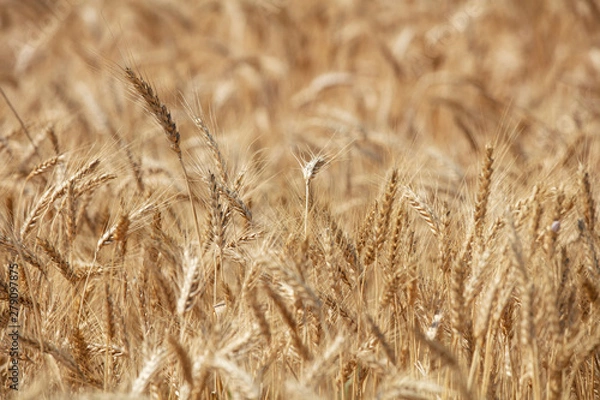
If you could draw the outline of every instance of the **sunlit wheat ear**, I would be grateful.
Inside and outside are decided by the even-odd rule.
[[[100,159],[95,159],[80,169],[68,179],[63,181],[59,186],[52,186],[42,195],[40,199],[33,208],[23,223],[20,234],[23,239],[39,221],[42,216],[54,201],[61,197],[67,192],[69,185],[79,182],[84,177],[94,171],[100,163]]]
[[[209,129],[202,118],[197,116],[193,115],[190,109],[190,115],[192,115],[192,119],[197,128],[202,132],[205,142],[209,148],[212,154],[214,160],[219,171],[220,177],[223,183],[227,184],[229,180],[229,177],[227,173],[227,168],[225,160],[213,135],[211,134]]]
[[[126,77],[133,86],[138,95],[140,95],[144,101],[150,113],[152,114],[163,129],[171,145],[172,150],[176,152],[179,158],[181,158],[181,150],[179,145],[180,141],[180,134],[168,108],[163,104],[155,93],[151,85],[145,81],[142,77],[139,76],[130,68],[126,66],[125,71]]]
[[[193,200],[193,195],[191,190],[190,181],[183,160],[180,145],[180,133],[175,123],[167,106],[161,102],[151,85],[138,75],[130,68],[126,66],[125,74],[137,94],[142,97],[149,111],[161,126],[165,133],[173,151],[177,154],[185,180],[195,225],[198,243],[201,244],[201,236],[196,209]]]
[[[66,158],[62,155],[58,155],[60,156],[55,156],[43,162],[35,167],[29,174],[24,181],[26,182],[35,177],[42,174],[52,168],[58,164],[63,164]]]
[[[316,156],[309,161],[305,163],[302,167],[303,176],[305,181],[305,207],[304,230],[304,237],[306,238],[308,235],[308,225],[309,213],[312,206],[312,201],[311,182],[314,178],[320,171],[324,167],[328,164],[328,160],[322,156]]]
[[[136,395],[141,395],[145,391],[147,386],[164,360],[165,360],[168,354],[167,349],[162,348],[155,351],[149,359],[145,362],[144,366],[133,383],[131,391],[131,394]]]
[[[420,216],[426,223],[435,237],[440,237],[440,226],[439,219],[431,207],[427,204],[409,187],[405,186],[404,188],[405,194],[409,204]]]

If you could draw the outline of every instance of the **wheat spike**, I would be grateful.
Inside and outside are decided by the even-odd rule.
[[[167,352],[164,348],[160,348],[155,351],[152,355],[145,363],[143,367],[135,380],[132,385],[131,394],[139,396],[145,391],[152,378],[155,374],[157,370],[163,362],[167,356]]]
[[[585,221],[587,228],[593,235],[595,228],[595,203],[591,189],[589,173],[585,171],[583,167],[580,167],[579,172],[580,185],[582,190],[581,195],[582,202],[583,204]]]
[[[125,71],[126,77],[133,86],[138,95],[140,95],[144,101],[149,111],[155,118],[164,131],[170,144],[172,150],[181,158],[180,139],[180,135],[177,126],[173,120],[170,112],[166,106],[159,99],[151,85],[145,81],[142,77],[137,74],[130,68],[126,66]]]
[[[225,159],[222,154],[216,141],[202,118],[193,115],[192,119],[197,128],[203,133],[203,137],[211,152],[216,163],[222,182],[226,185],[229,181]]]
[[[42,174],[52,168],[56,165],[64,162],[65,158],[62,154],[51,158],[43,162],[35,167],[34,168],[25,179],[26,182],[33,178]]]
[[[475,207],[474,218],[475,234],[478,238],[482,237],[483,229],[487,212],[489,199],[491,188],[491,178],[493,170],[493,147],[489,144],[486,148],[486,153],[484,163],[479,178],[479,187]]]
[[[429,227],[434,236],[439,237],[440,233],[439,223],[439,219],[430,207],[424,202],[421,199],[413,190],[408,187],[405,187],[405,194],[409,204],[423,219]]]
[[[305,240],[308,236],[309,220],[309,215],[313,205],[313,197],[311,189],[311,183],[315,176],[320,172],[323,167],[327,165],[327,159],[321,156],[313,157],[313,158],[302,166],[302,171],[305,182],[305,202],[304,225],[304,236]]]
[[[42,215],[52,203],[62,196],[67,192],[69,185],[75,184],[85,176],[95,170],[100,163],[100,159],[95,159],[80,169],[72,176],[57,186],[53,186],[47,189],[30,212],[28,216],[23,223],[20,233],[20,237],[24,238],[36,224]]]

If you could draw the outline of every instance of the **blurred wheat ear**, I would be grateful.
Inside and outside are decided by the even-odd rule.
[[[326,158],[322,156],[316,156],[302,166],[302,170],[305,183],[305,198],[304,233],[305,240],[308,235],[308,225],[310,209],[312,208],[312,201],[311,182],[314,178],[328,162]]]

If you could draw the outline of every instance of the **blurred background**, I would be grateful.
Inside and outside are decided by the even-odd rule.
[[[181,127],[184,151],[191,152],[201,163],[198,136],[184,110],[185,101],[197,112],[202,111],[229,158],[236,160],[258,158],[267,177],[299,173],[293,154],[325,153],[336,158],[329,175],[329,183],[348,196],[361,195],[379,181],[389,166],[409,159],[414,167],[405,167],[407,173],[427,185],[434,178],[439,192],[469,182],[486,143],[502,144],[501,158],[509,160],[506,172],[527,186],[541,178],[565,178],[556,174],[565,167],[569,176],[581,161],[597,168],[597,142],[600,54],[600,12],[595,0],[537,1],[368,1],[364,0],[312,1],[229,0],[219,1],[1,1],[0,6],[0,85],[41,146],[47,128],[52,125],[63,149],[82,150],[104,142],[129,146],[143,166],[150,167],[165,144],[158,128],[131,99],[122,69],[129,65],[151,81]],[[16,119],[3,100],[0,104],[0,152],[4,157],[32,151]]]

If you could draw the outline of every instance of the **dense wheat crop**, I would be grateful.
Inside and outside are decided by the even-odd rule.
[[[538,1],[248,0],[199,1],[29,0],[0,3],[0,397],[31,399],[93,398],[200,399],[591,399],[600,397],[600,228],[597,214],[600,162],[600,7],[595,0]]]

